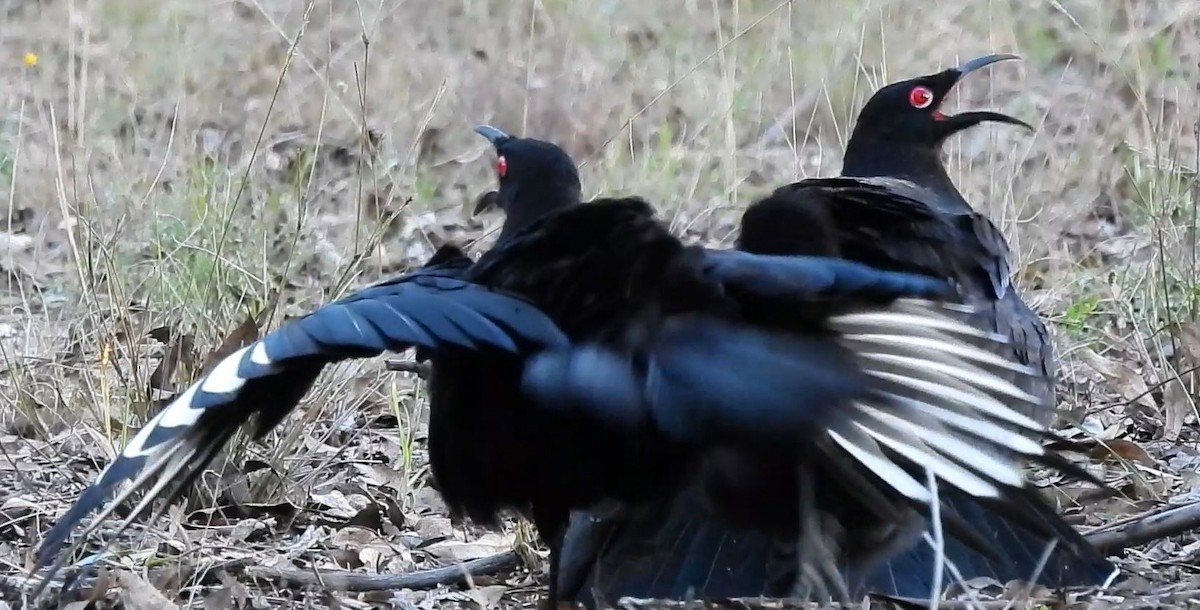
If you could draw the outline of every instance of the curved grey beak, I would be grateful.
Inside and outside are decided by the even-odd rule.
[[[511,136],[500,130],[490,125],[481,125],[474,128],[475,132],[490,141],[496,147],[511,139]]]
[[[998,62],[1010,60],[1021,60],[1019,56],[1011,54],[992,54],[975,58],[967,61],[952,69],[959,74],[959,78],[969,73]]]

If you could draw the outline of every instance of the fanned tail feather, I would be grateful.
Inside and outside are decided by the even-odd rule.
[[[38,551],[35,570],[46,566],[67,540],[77,523],[96,508],[103,508],[71,549],[78,547],[107,518],[139,490],[147,492],[117,530],[117,536],[148,511],[153,501],[163,496],[172,501],[186,488],[239,428],[253,417],[259,419],[253,435],[258,439],[285,417],[307,392],[325,365],[341,360],[419,347],[431,350],[445,347],[506,352],[566,345],[566,336],[541,312],[526,302],[456,278],[422,271],[367,288],[279,328],[227,357],[157,414],[130,441],[46,535]],[[45,575],[35,595],[39,595],[70,554],[64,554]],[[120,484],[133,482],[111,502],[106,502]]]

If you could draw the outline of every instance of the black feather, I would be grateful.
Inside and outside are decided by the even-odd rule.
[[[116,504],[105,504],[118,485],[136,478],[160,476],[158,469],[145,470],[152,459],[182,451],[193,456],[170,467],[160,475],[191,481],[239,426],[256,416],[255,436],[261,437],[295,407],[325,365],[348,358],[364,357],[418,346],[431,350],[447,348],[503,353],[511,357],[523,351],[566,346],[567,338],[544,314],[524,300],[448,275],[435,265],[419,271],[369,287],[277,328],[250,346],[227,357],[153,418],[47,533],[38,551],[38,567],[48,565],[75,527],[88,514],[104,505],[106,516]],[[179,485],[170,494],[180,493]]]

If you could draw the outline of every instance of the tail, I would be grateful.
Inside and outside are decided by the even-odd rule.
[[[282,326],[256,342],[226,357],[147,423],[48,533],[38,551],[35,571],[48,565],[84,516],[102,507],[100,514],[83,533],[82,541],[139,489],[146,489],[145,495],[118,529],[118,534],[142,515],[156,498],[174,499],[195,478],[241,425],[256,417],[254,438],[261,438],[294,408],[326,365],[341,360],[374,356],[386,351],[400,351],[415,346],[433,350],[442,347],[515,353],[538,346],[559,346],[567,343],[564,335],[543,313],[524,301],[497,293],[485,287],[427,269],[367,288]],[[35,594],[36,598],[64,563],[67,553],[49,569]],[[106,502],[119,485],[132,480],[132,484],[111,502]]]
[[[561,548],[560,573],[556,577],[561,601],[584,604],[588,608],[616,604],[619,598],[626,596],[644,599],[713,599],[747,597],[787,597],[795,580],[796,559],[785,551],[787,544],[759,531],[731,529],[710,515],[701,485],[693,483],[668,500],[652,504],[624,507],[614,514],[580,512],[573,515]]]
[[[1066,587],[1107,586],[1120,572],[1102,553],[1095,549],[1077,532],[1055,516],[1053,520],[1061,524],[1055,536],[1049,537],[1030,530],[983,507],[976,501],[959,493],[948,492],[942,500],[942,512],[953,514],[970,525],[976,535],[988,543],[990,558],[954,536],[946,536],[943,544],[944,570],[940,582],[947,585],[984,576],[1004,583],[1014,580],[1037,583],[1052,589]],[[865,576],[867,588],[872,593],[927,602],[934,583],[937,550],[923,539],[894,556]]]
[[[758,531],[729,528],[708,512],[699,486],[689,486],[668,501],[623,509],[614,515],[574,514],[564,540],[558,586],[563,600],[596,608],[597,602],[614,605],[621,596],[652,599],[776,597],[791,596],[799,575],[795,544]],[[942,499],[942,515],[949,513],[971,526],[973,533],[990,545],[987,556],[951,534],[945,534],[943,587],[964,579],[991,578],[1003,583],[1013,580],[1033,582],[1050,588],[1108,586],[1119,570],[1064,523],[1058,538],[1039,535],[988,510],[962,493],[947,492]],[[843,580],[860,584],[859,594],[886,595],[926,604],[935,582],[936,550],[924,540],[919,540],[864,575],[848,568]]]

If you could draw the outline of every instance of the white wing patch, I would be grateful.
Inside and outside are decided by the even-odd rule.
[[[197,421],[204,410],[193,408],[191,403],[201,383],[193,383],[188,389],[167,407],[163,410],[159,417],[158,425],[168,427],[191,426]]]
[[[874,395],[853,406],[848,429],[827,431],[836,444],[895,491],[917,502],[930,503],[931,492],[910,473],[932,472],[938,479],[978,499],[1001,497],[1003,488],[1024,486],[1021,459],[1046,455],[1038,440],[1049,431],[1010,405],[1025,403],[1037,405],[1037,399],[1008,380],[1013,376],[1036,374],[1029,368],[1007,360],[987,348],[1003,342],[991,334],[945,315],[955,309],[930,301],[902,300],[884,309],[832,317],[829,326],[841,334],[841,344],[856,355],[863,372],[881,383]]]
[[[828,433],[833,440],[853,457],[900,493],[911,499],[928,504],[931,498],[929,490],[897,465],[878,452],[866,449],[855,444],[831,429]]]
[[[264,341],[258,341],[252,346],[251,357],[251,361],[255,364],[262,366],[272,366],[272,361],[267,353]]]
[[[245,384],[245,379],[239,377],[237,373],[242,357],[250,347],[243,347],[221,361],[208,375],[201,385],[201,390],[208,393],[221,394],[236,392]]]
[[[194,383],[188,389],[143,426],[122,451],[120,455],[131,458],[142,458],[154,453],[161,445],[149,446],[145,445],[154,431],[161,427],[174,428],[193,425],[203,411],[191,408],[191,402],[200,384]]]

